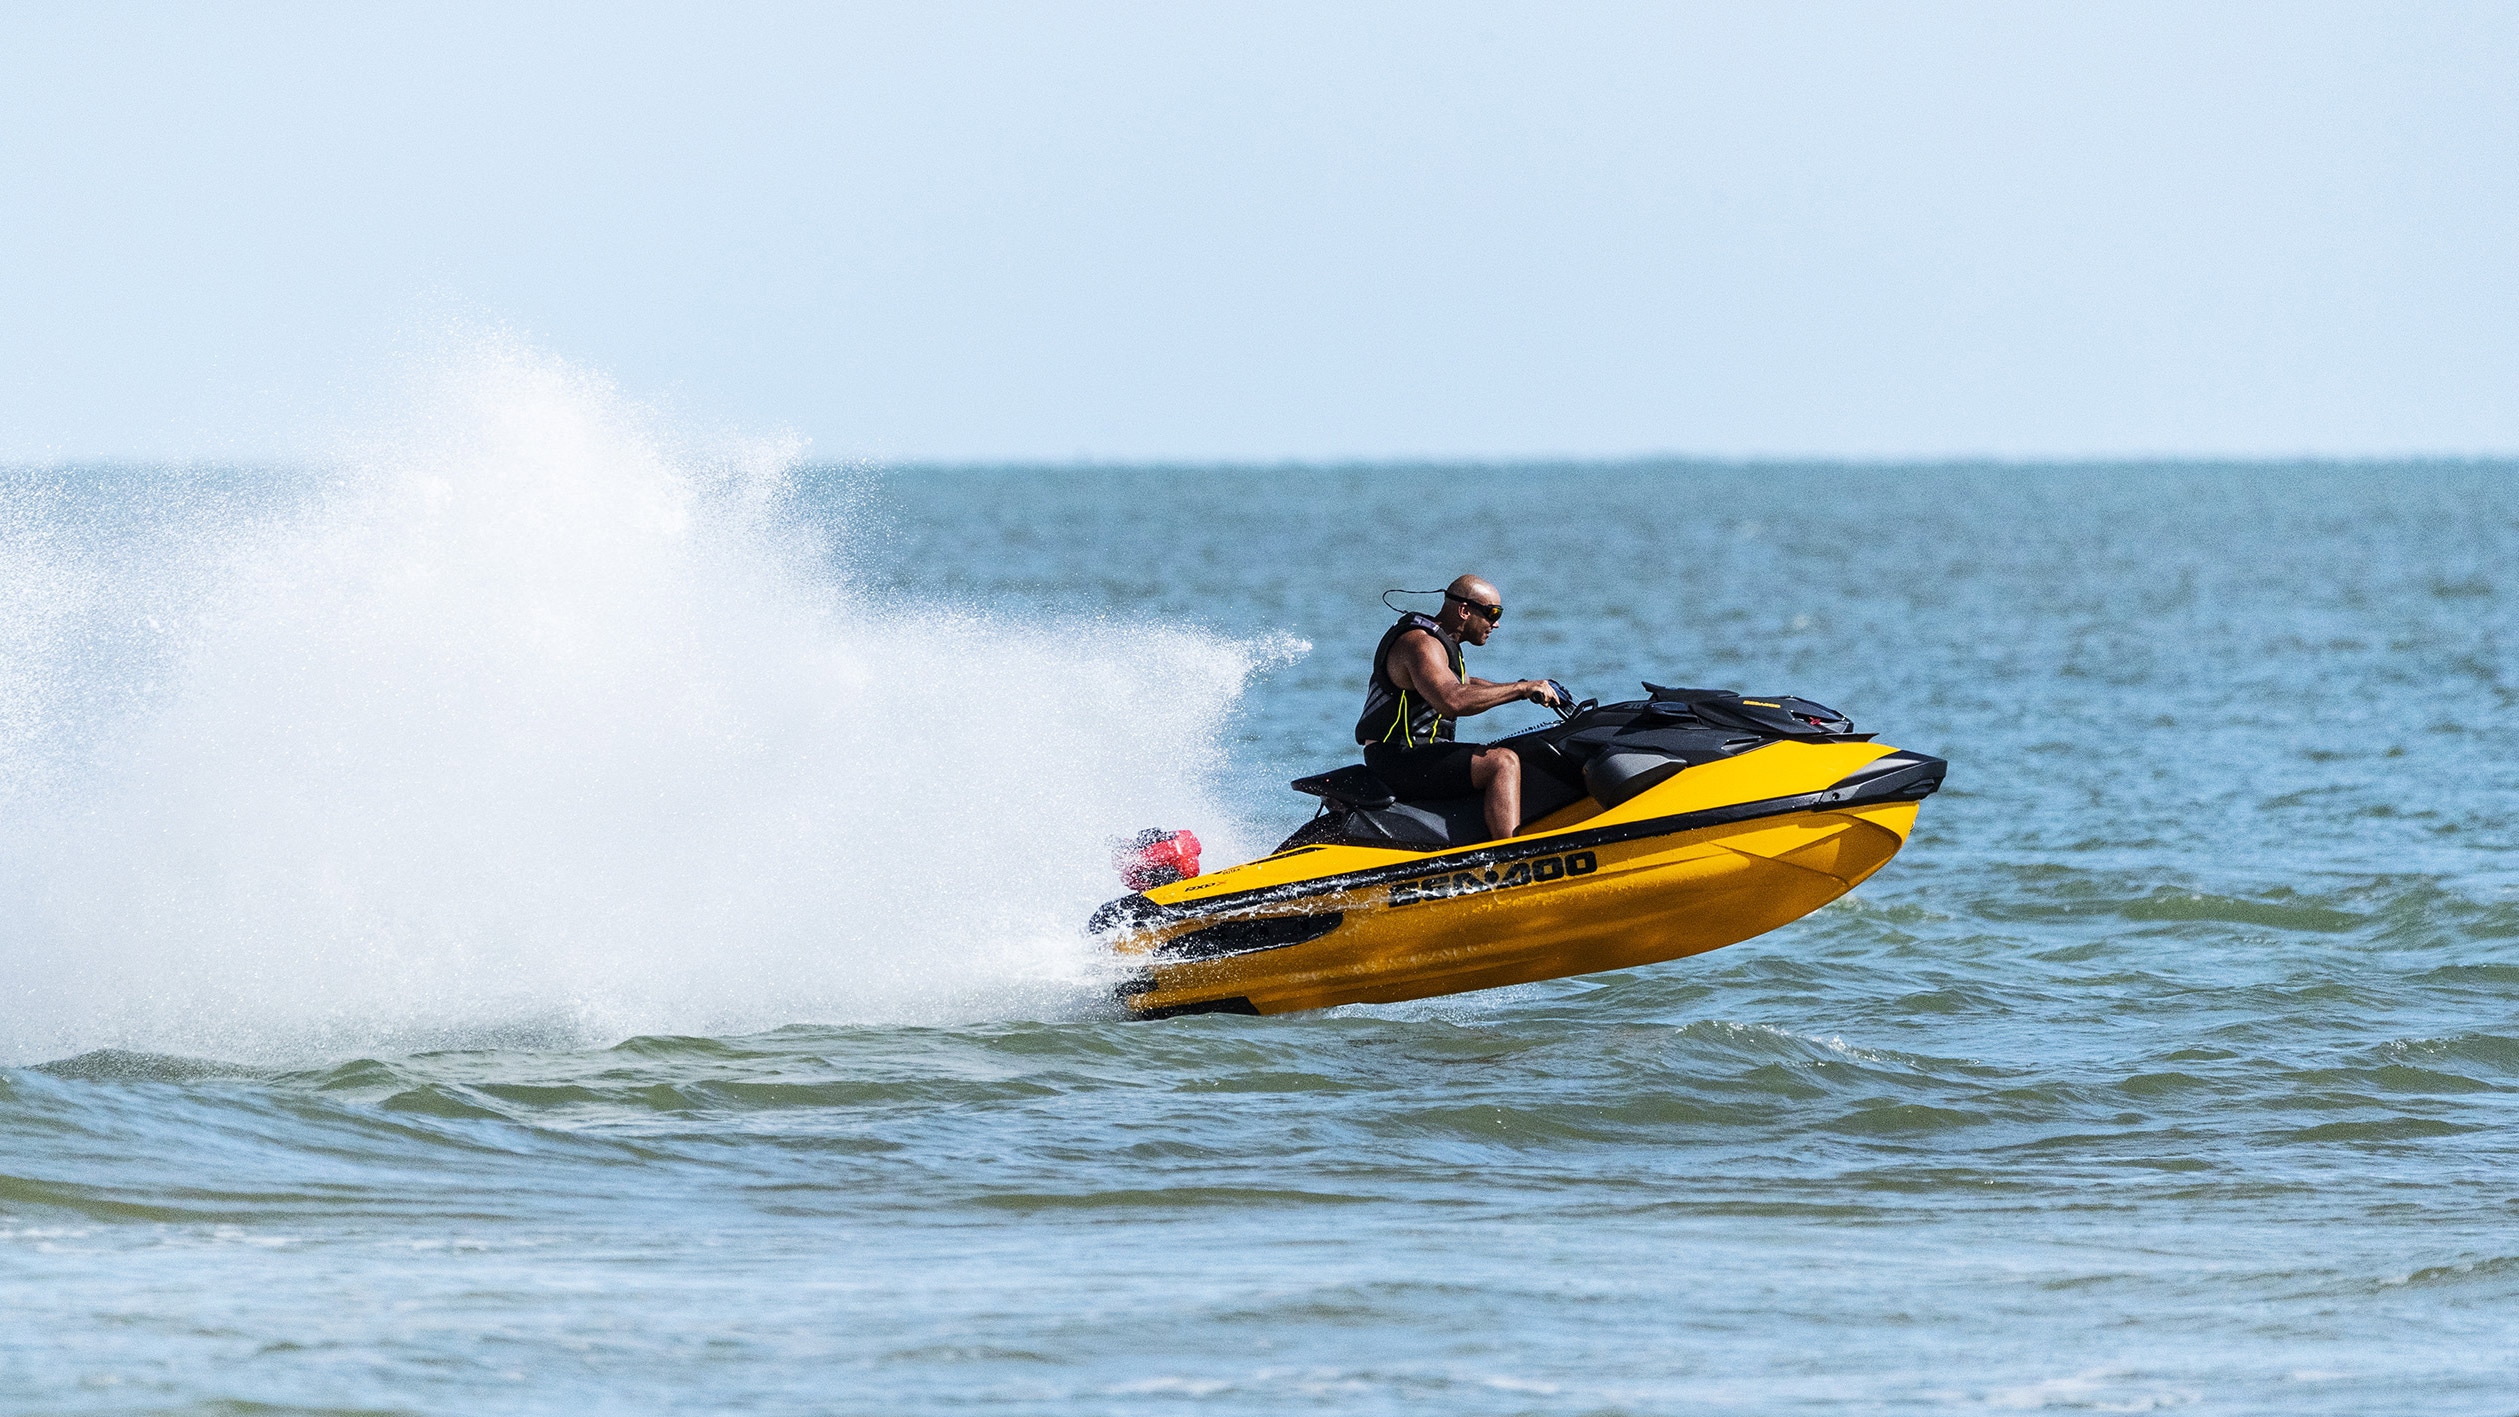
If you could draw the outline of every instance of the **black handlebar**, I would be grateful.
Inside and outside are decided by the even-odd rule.
[[[1552,678],[1544,681],[1554,696],[1554,701],[1551,705],[1561,724],[1571,719],[1578,710],[1571,692],[1563,683]]]

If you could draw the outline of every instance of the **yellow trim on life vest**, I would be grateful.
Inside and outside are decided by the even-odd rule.
[[[1393,733],[1400,733],[1404,747],[1414,747],[1413,730],[1409,729],[1408,691],[1394,686],[1398,696],[1393,721],[1380,740],[1386,744]],[[1458,643],[1451,643],[1451,664],[1460,682],[1466,683],[1465,655]],[[1429,745],[1440,742],[1440,731],[1444,717],[1438,712],[1430,728]],[[1389,677],[1386,664],[1381,670],[1385,678]]]

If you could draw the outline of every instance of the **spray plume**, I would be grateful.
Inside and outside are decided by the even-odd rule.
[[[1080,1012],[1097,996],[1098,967],[1076,924],[1113,887],[1106,840],[1149,823],[1198,824],[1228,850],[1247,847],[1204,787],[1219,760],[1215,731],[1254,668],[1289,651],[1177,629],[1073,620],[1016,629],[973,614],[879,603],[851,593],[830,546],[782,508],[792,447],[685,454],[601,379],[496,338],[434,368],[404,418],[287,493],[209,495],[156,477],[122,480],[118,498],[30,479],[0,495],[0,722],[0,1062],[110,1046],[244,1058],[326,1055],[502,1037],[581,1043],[645,1032],[716,1033],[805,1021],[931,1021]]]

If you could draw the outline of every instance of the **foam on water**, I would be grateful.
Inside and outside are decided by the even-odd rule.
[[[62,485],[23,484],[0,501],[0,772],[0,911],[13,985],[0,1000],[0,1060],[27,1061],[106,1045],[240,1058],[388,1048],[505,1034],[573,1039],[744,1030],[796,1021],[938,1020],[1091,1008],[1097,969],[1076,924],[1113,886],[1105,839],[1150,823],[1196,824],[1222,854],[1248,846],[1208,793],[1219,729],[1251,671],[1291,647],[1045,613],[1019,623],[852,594],[831,548],[779,510],[795,448],[762,444],[689,452],[599,378],[495,338],[429,371],[402,416],[287,496],[207,496],[163,483],[128,484],[121,518],[100,520]]]

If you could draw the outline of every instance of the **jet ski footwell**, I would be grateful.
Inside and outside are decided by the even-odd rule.
[[[1846,893],[1882,867],[1907,840],[1921,800],[1941,786],[1944,761],[1838,735],[1830,741],[1773,741],[1673,773],[1609,810],[1581,799],[1507,839],[1433,851],[1338,843],[1298,845],[1263,859],[1110,902],[1091,924],[1135,970],[1116,992],[1131,1016],[1148,1019],[1203,1012],[1271,1014],[1360,1002],[1390,1002],[1658,963],[1737,943],[1796,920]]]

